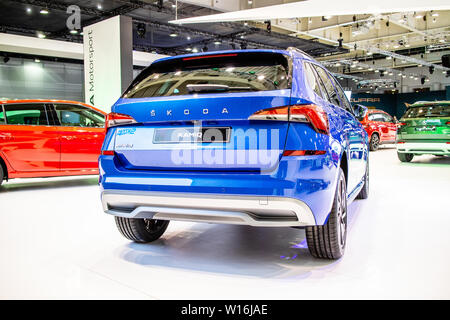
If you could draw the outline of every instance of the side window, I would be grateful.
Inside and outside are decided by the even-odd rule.
[[[333,104],[338,106],[340,105],[340,101],[337,93],[334,87],[332,82],[324,69],[318,66],[314,65],[314,67],[316,70],[325,88],[328,95],[328,101]]]
[[[0,125],[3,124],[5,124],[5,116],[3,110],[3,106],[0,106]]]
[[[47,115],[43,104],[9,104],[4,106],[6,114],[6,120],[8,124],[13,125],[48,125]]]
[[[388,114],[383,114],[385,120],[383,121],[388,122],[389,122],[393,123],[394,121],[392,117]]]
[[[369,115],[368,119],[371,121],[381,122],[385,122],[385,118],[383,114],[379,113],[373,113]]]
[[[353,114],[353,110],[350,103],[347,98],[347,97],[339,84],[336,80],[335,78],[330,75],[330,77],[332,80],[334,84],[338,94],[340,98],[341,104],[340,104],[342,108]]]
[[[104,116],[102,114],[83,106],[78,105],[60,104],[54,104],[55,110],[59,121],[62,126],[80,127],[103,127],[105,122]]]
[[[309,86],[318,96],[323,97],[318,81],[318,79],[316,77],[315,71],[314,71],[312,66],[310,63],[304,62],[305,71],[305,75],[307,83]]]

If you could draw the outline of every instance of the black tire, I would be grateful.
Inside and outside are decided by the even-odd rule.
[[[347,206],[346,183],[345,176],[341,167],[338,178],[338,183],[330,215],[326,224],[317,226],[310,226],[306,227],[306,237],[309,250],[312,256],[317,258],[332,259],[339,259],[344,254],[346,241],[347,229]]]
[[[4,175],[3,168],[0,162],[0,185],[2,185],[3,181],[5,176]]]
[[[145,243],[154,241],[160,238],[164,233],[168,227],[169,221],[164,220],[144,219],[127,218],[119,217],[115,217],[116,224],[118,229],[123,236],[128,239],[135,242],[141,243]]]
[[[370,176],[369,167],[369,158],[367,158],[366,172],[365,173],[364,180],[364,184],[360,192],[357,196],[356,198],[359,199],[367,199],[369,195],[369,181],[370,183],[369,174]]]
[[[408,162],[412,161],[412,160],[414,156],[414,154],[410,153],[401,153],[397,152],[398,157],[401,162]]]
[[[369,146],[370,147],[370,151],[375,151],[379,148],[380,140],[379,135],[375,133],[371,135]]]

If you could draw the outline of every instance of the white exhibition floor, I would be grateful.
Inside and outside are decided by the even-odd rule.
[[[410,164],[400,163],[393,148],[383,147],[379,151],[371,153],[371,189],[369,199],[356,201],[349,208],[349,230],[347,251],[340,261],[317,260],[311,257],[306,247],[304,230],[172,222],[163,238],[152,244],[133,244],[123,238],[116,229],[113,217],[102,213],[96,177],[85,177],[13,180],[0,187],[0,299],[246,299],[343,299],[450,298],[450,159],[427,156],[416,157]]]

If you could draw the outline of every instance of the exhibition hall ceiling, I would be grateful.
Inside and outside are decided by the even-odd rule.
[[[59,0],[55,1],[43,0],[2,0],[0,4],[0,32],[28,35],[32,35],[54,39],[78,42],[82,41],[81,32],[70,31],[66,26],[66,22],[69,16],[66,9],[72,5],[79,6],[81,15],[81,25],[85,26],[109,17],[119,14],[127,15],[133,18],[134,34],[134,45],[136,50],[161,53],[171,55],[198,51],[255,48],[282,49],[292,46],[300,48],[310,54],[316,56],[327,54],[346,53],[348,49],[314,40],[291,36],[285,32],[273,31],[269,32],[264,28],[246,23],[228,23],[206,24],[179,26],[167,23],[175,18],[183,18],[218,13],[217,8],[208,8],[204,6],[178,1],[178,8],[175,1],[97,0]]]

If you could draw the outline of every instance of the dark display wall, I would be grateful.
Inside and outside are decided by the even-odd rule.
[[[445,91],[434,91],[423,93],[411,93],[389,94],[370,94],[364,93],[352,94],[351,102],[354,104],[356,103],[364,105],[370,108],[374,108],[383,110],[400,119],[406,109],[405,103],[411,104],[417,101],[425,101],[446,100],[450,100],[450,87],[447,87]]]

